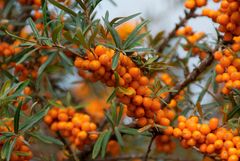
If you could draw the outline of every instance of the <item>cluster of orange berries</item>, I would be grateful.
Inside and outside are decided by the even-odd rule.
[[[33,67],[35,68],[33,69],[28,68],[28,65],[26,64],[17,64],[15,63],[13,64],[15,69],[14,70],[14,74],[18,76],[19,81],[23,81],[29,78],[29,77],[35,79],[36,79],[38,75],[37,72],[38,71],[37,67]]]
[[[118,100],[127,106],[127,114],[128,116],[137,118],[137,124],[142,127],[148,124],[160,123],[162,125],[168,125],[173,118],[175,114],[172,109],[165,110],[161,110],[161,102],[158,97],[152,98],[153,91],[149,87],[154,84],[154,79],[150,79],[146,76],[144,76],[142,72],[129,57],[121,53],[119,60],[118,65],[115,71],[111,68],[112,64],[112,60],[114,55],[114,51],[99,45],[95,49],[93,52],[87,52],[85,59],[77,57],[74,63],[79,70],[79,74],[84,78],[88,79],[94,82],[99,81],[99,80],[108,86],[113,87],[119,86],[120,87],[125,88],[128,92],[125,93],[120,91],[117,92],[117,96]],[[173,108],[177,106],[176,100],[172,99],[169,105],[169,107]],[[159,97],[165,96],[168,94],[163,92]],[[118,75],[118,83],[116,80],[115,76],[116,72]],[[169,81],[169,77],[165,75],[165,80]],[[155,119],[155,115],[162,116]]]
[[[218,127],[219,121],[217,118],[211,118],[208,123],[209,124],[203,123],[199,123],[199,118],[195,116],[188,118],[188,119],[183,116],[179,116],[178,119],[178,123],[176,128],[173,128],[169,126],[165,131],[165,133],[169,135],[172,133],[173,136],[177,138],[181,139],[181,145],[185,148],[195,147],[196,148],[201,152],[205,154],[209,155],[222,160],[233,161],[237,161],[239,160],[240,150],[240,139],[239,135],[238,130],[229,130],[223,127]]]
[[[168,153],[172,153],[176,146],[176,143],[171,140],[171,136],[164,134],[165,135],[160,135],[155,138],[156,150],[159,152]]]
[[[186,0],[185,3],[185,7],[189,9],[195,9],[197,7],[202,7],[207,5],[207,0]]]
[[[200,58],[203,59],[206,57],[207,53],[198,47],[197,48],[196,43],[203,39],[205,35],[205,33],[203,32],[193,32],[192,27],[188,26],[184,26],[186,27],[181,28],[176,31],[176,35],[179,36],[184,36],[186,38],[187,42],[184,46],[184,50],[188,51],[191,50],[191,52],[195,55],[199,55]]]
[[[240,34],[240,26],[239,22],[240,18],[240,12],[239,8],[240,6],[240,2],[237,0],[222,0],[220,6],[218,10],[209,9],[207,8],[202,11],[203,15],[208,17],[212,18],[213,21],[218,23],[219,25],[219,26],[218,30],[223,33],[224,33],[224,40],[227,41],[232,41],[235,36],[239,36]],[[215,2],[220,2],[220,0],[215,0]]]
[[[31,150],[30,149],[27,145],[25,145],[24,141],[24,137],[22,136],[17,136],[16,142],[12,152],[11,154],[10,161],[28,161],[32,159],[32,155],[33,155]],[[5,132],[14,131],[13,121],[8,121],[2,120],[2,123],[0,127],[0,132]],[[1,148],[5,142],[6,141],[2,140],[0,142],[0,150]]]
[[[15,41],[13,44],[9,44],[5,42],[0,43],[0,56],[2,56],[6,57],[11,56],[19,52],[20,52],[20,48],[16,47],[21,43],[19,41]]]
[[[214,57],[218,62],[218,63],[215,68],[215,70],[217,74],[215,80],[219,83],[225,83],[222,89],[222,93],[224,94],[228,94],[231,90],[233,88],[240,89],[240,58],[234,57],[233,54],[234,52],[230,49],[225,49],[221,51],[217,51],[214,53]]]
[[[61,108],[54,107],[49,110],[47,115],[44,118],[44,122],[50,127],[51,131],[55,132],[59,132],[63,137],[68,139],[67,140],[72,146],[78,149],[82,149],[85,145],[89,144],[94,141],[98,138],[98,135],[96,131],[97,127],[95,123],[91,122],[91,119],[89,115],[82,113],[78,112],[77,113],[73,107]],[[57,102],[60,103],[62,102]]]

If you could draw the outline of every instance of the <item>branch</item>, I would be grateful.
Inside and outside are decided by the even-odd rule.
[[[214,50],[208,52],[208,57],[202,61],[200,65],[193,70],[186,78],[182,83],[176,85],[173,89],[173,90],[177,92],[170,92],[169,94],[164,100],[165,103],[169,103],[171,100],[172,99],[178,94],[179,94],[180,91],[186,87],[191,83],[195,81],[201,73],[202,73],[212,64],[214,60],[213,54],[217,49],[217,45]],[[162,103],[163,105],[163,102]]]
[[[144,161],[147,161],[149,157],[149,153],[151,152],[151,148],[154,140],[156,136],[157,135],[153,135],[149,143],[148,148],[146,154],[144,158]]]
[[[161,53],[164,49],[169,43],[170,40],[174,37],[176,32],[180,27],[184,26],[189,19],[198,17],[200,15],[195,14],[196,9],[193,9],[188,12],[186,10],[184,11],[185,15],[185,17],[183,18],[180,17],[180,22],[176,24],[176,26],[175,27],[163,41],[158,48],[158,53]]]

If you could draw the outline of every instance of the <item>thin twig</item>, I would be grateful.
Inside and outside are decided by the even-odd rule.
[[[147,151],[144,158],[144,161],[147,161],[149,157],[149,153],[151,152],[151,148],[154,140],[156,136],[157,135],[153,135],[149,143]]]
[[[177,94],[179,94],[180,91],[186,87],[191,83],[195,81],[201,73],[202,73],[213,63],[214,59],[213,54],[217,49],[217,46],[213,51],[209,52],[208,53],[208,57],[202,61],[200,65],[193,70],[186,78],[183,82],[176,85],[173,89],[174,92],[170,92],[168,96],[164,99],[164,102],[169,103],[173,97],[174,98]],[[163,102],[162,104],[164,105]]]
[[[184,26],[189,19],[198,17],[200,15],[195,14],[196,9],[192,9],[194,10],[190,10],[189,12],[185,10],[184,13],[185,13],[185,17],[183,18],[180,17],[180,22],[175,25],[175,27],[168,35],[163,41],[158,48],[158,51],[160,54],[169,43],[170,40],[174,37],[176,32],[180,27]]]

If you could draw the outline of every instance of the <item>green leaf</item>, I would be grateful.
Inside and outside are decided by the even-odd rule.
[[[141,14],[142,13],[138,13],[125,17],[121,18],[120,20],[115,23],[113,23],[113,26],[116,27],[130,20],[131,19],[132,19],[137,16]]]
[[[21,64],[23,62],[31,55],[36,51],[40,48],[38,48],[31,47],[28,49],[32,49],[30,50],[24,54],[22,58],[17,62],[17,64]]]
[[[106,118],[111,125],[113,128],[114,126],[114,121],[112,117],[109,112],[106,112],[105,114]]]
[[[117,107],[116,103],[112,103],[110,108],[111,110],[111,117],[114,122],[115,123],[116,123],[117,117]]]
[[[83,10],[86,10],[87,8],[83,2],[81,1],[83,0],[76,0],[79,5],[80,5]]]
[[[37,29],[35,24],[31,18],[28,18],[27,21],[30,26],[33,33],[35,37],[35,38],[39,40],[40,39],[40,35]]]
[[[135,95],[135,90],[131,88],[118,87],[117,90],[119,92],[125,95],[132,96],[134,93]]]
[[[89,47],[82,32],[81,30],[77,30],[76,37],[77,35],[78,40],[79,40],[81,45],[83,45],[83,47],[88,49]]]
[[[6,80],[8,81],[5,81],[0,91],[0,96],[2,96],[7,90],[8,89],[10,88],[11,84],[11,80]]]
[[[49,107],[45,108],[38,112],[34,115],[30,117],[22,124],[20,126],[19,130],[23,131],[22,132],[26,131],[32,127],[42,119],[47,113],[49,109]]]
[[[10,161],[11,155],[12,152],[16,142],[17,138],[16,136],[13,140],[14,141],[11,141],[9,146],[7,150],[6,157],[6,161]]]
[[[43,143],[50,144],[55,144],[60,146],[64,146],[64,144],[59,140],[49,136],[47,136],[37,132],[30,132],[32,133],[28,133],[28,134],[37,139],[43,142]]]
[[[107,19],[108,15],[107,17],[108,13],[107,15],[108,11],[105,16],[105,18],[103,18],[105,24],[112,37],[114,41],[116,46],[119,48],[121,48],[122,45],[121,40],[118,33],[117,32],[110,24],[108,21],[108,17]]]
[[[64,26],[63,24],[59,24],[53,29],[52,34],[52,39],[54,43],[59,42],[59,38],[61,34],[61,32]]]
[[[109,103],[115,98],[116,94],[116,87],[108,98],[107,101],[107,103]]]
[[[106,131],[102,142],[101,155],[102,159],[103,158],[105,157],[107,145],[109,140],[111,136],[111,131]]]
[[[53,61],[57,54],[56,53],[52,53],[48,58],[46,62],[40,66],[39,70],[38,71],[38,75],[41,75],[42,73],[49,64]]]
[[[146,20],[144,21],[138,25],[136,27],[129,35],[125,42],[123,43],[123,47],[124,49],[128,48],[128,47],[133,45],[135,42],[136,41],[132,41],[136,38],[137,35],[143,27],[149,23],[149,22],[150,21]]]
[[[48,10],[47,4],[47,0],[43,0],[41,1],[42,3],[42,9],[43,17],[44,31],[47,36],[48,36],[48,27],[47,29],[49,19]]]
[[[59,54],[61,58],[64,62],[65,63],[69,65],[69,66],[73,66],[73,64],[71,60],[62,52],[59,52]]]
[[[140,133],[139,132],[137,129],[127,127],[123,126],[122,125],[119,129],[120,132],[126,134],[131,135],[135,135],[133,136],[137,135],[141,135],[150,137],[153,135],[151,133],[147,131]]]
[[[57,107],[64,108],[64,106],[60,104],[56,103],[56,101],[50,100],[49,99],[48,103],[53,106]]]
[[[212,77],[209,77],[209,78],[206,83],[205,87],[201,92],[199,95],[198,99],[197,100],[197,104],[199,102],[200,104],[204,96],[208,90],[209,86],[210,86],[212,81]]]
[[[101,149],[103,140],[104,138],[104,134],[105,136],[106,132],[102,132],[99,137],[98,139],[94,145],[92,153],[92,159],[95,159],[98,155]]]
[[[10,139],[9,139],[3,144],[1,152],[1,157],[2,159],[6,159],[7,157],[8,150],[10,150]]]
[[[115,70],[117,68],[119,61],[120,56],[120,52],[116,52],[113,57],[112,62],[112,70]]]
[[[16,133],[17,134],[19,129],[19,125],[20,115],[22,105],[22,101],[20,102],[19,103],[17,109],[14,116],[14,133]]]
[[[118,113],[117,119],[117,123],[116,121],[117,125],[119,125],[123,114],[123,110],[124,110],[123,104],[120,103],[120,108],[119,106],[120,109]]]
[[[149,34],[149,32],[144,33],[139,35],[136,35],[134,38],[129,41],[130,42],[125,43],[124,49],[129,49],[129,51],[131,51],[131,47],[132,48],[139,45],[140,40],[144,38],[145,36]],[[138,52],[149,51],[153,51],[152,49],[146,48],[136,48],[134,49]]]
[[[74,11],[69,8],[68,8],[60,3],[54,0],[48,0],[50,3],[62,10],[66,12],[67,13],[71,14],[72,16],[76,17],[77,15]]]
[[[233,118],[234,115],[240,112],[240,105],[236,105],[238,106],[234,106],[232,110],[227,114],[227,118],[228,120],[232,118]]]
[[[121,133],[120,132],[118,127],[115,127],[114,130],[115,134],[119,144],[122,146],[124,146],[124,144]]]
[[[125,53],[130,52],[153,52],[154,50],[150,48],[134,48],[130,49],[124,50]]]

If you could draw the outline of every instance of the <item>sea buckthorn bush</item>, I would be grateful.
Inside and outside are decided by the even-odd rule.
[[[151,21],[143,18],[144,14],[138,13],[127,16],[111,17],[111,10],[103,14],[98,10],[104,2],[100,0],[0,0],[0,152],[0,160],[7,161],[64,161],[115,160],[145,161],[160,160],[239,161],[240,157],[240,137],[239,133],[240,95],[240,0],[187,0],[173,4],[184,7],[183,14],[177,21],[174,27],[168,31],[151,32],[151,24],[153,20],[162,21],[158,16]],[[214,28],[214,34],[210,29],[206,32],[206,25]],[[192,25],[193,20],[200,24],[198,28]],[[110,5],[118,5],[111,0]],[[209,22],[201,22],[202,18]]]

